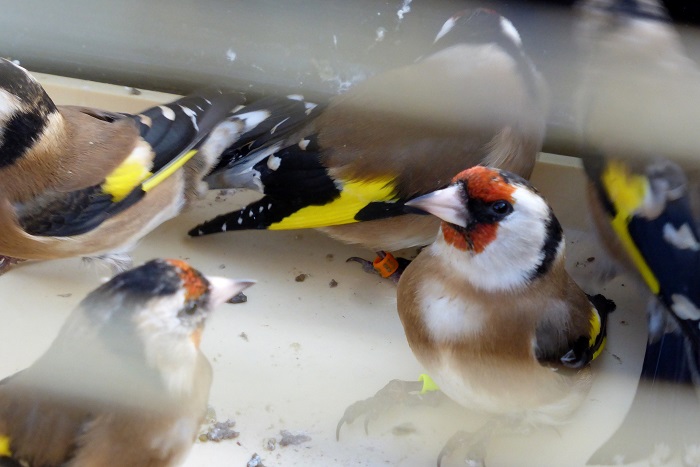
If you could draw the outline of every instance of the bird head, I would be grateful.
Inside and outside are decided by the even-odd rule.
[[[521,37],[512,22],[495,11],[489,9],[479,8],[472,10],[464,10],[454,14],[444,23],[434,40],[434,46],[442,49],[458,43],[466,43],[479,44],[494,43],[502,46],[507,49],[520,48],[522,44]]]
[[[252,281],[206,276],[183,261],[156,259],[116,276],[90,293],[69,318],[47,356],[51,361],[51,366],[74,366],[78,363],[96,375],[103,374],[110,361],[116,369],[108,370],[114,379],[141,381],[154,378],[153,388],[164,387],[173,393],[186,393],[191,390],[202,356],[199,346],[205,322],[213,310],[251,285]],[[124,375],[116,376],[120,368],[124,368]],[[66,364],[57,365],[58,359]]]
[[[453,262],[454,270],[462,272],[474,285],[491,290],[512,289],[525,286],[531,281],[547,273],[556,259],[563,256],[564,241],[561,226],[544,198],[524,179],[516,175],[496,169],[476,166],[459,173],[448,187],[411,200],[405,205],[430,213],[442,219],[441,232],[432,248],[433,253]]]

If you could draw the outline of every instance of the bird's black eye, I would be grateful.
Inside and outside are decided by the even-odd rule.
[[[197,311],[198,307],[197,303],[193,302],[192,302],[185,304],[184,312],[185,314],[190,316],[194,315]]]
[[[502,218],[511,213],[513,209],[512,205],[508,202],[504,200],[499,200],[491,203],[490,209],[494,215],[498,217],[498,218]]]

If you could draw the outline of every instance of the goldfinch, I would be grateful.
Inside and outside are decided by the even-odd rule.
[[[182,261],[157,259],[118,275],[89,294],[72,313],[49,348],[33,365],[0,382],[0,465],[57,466],[176,466],[184,460],[194,441],[205,415],[212,376],[211,365],[199,347],[205,321],[214,309],[253,283],[205,276]]]
[[[406,205],[431,213],[442,220],[434,243],[424,249],[406,269],[398,283],[398,311],[410,347],[428,375],[447,396],[467,408],[493,414],[496,418],[477,433],[458,433],[447,443],[438,460],[438,465],[460,445],[470,445],[469,460],[477,465],[484,460],[489,435],[505,420],[521,425],[554,425],[565,422],[583,400],[591,384],[590,362],[601,353],[605,340],[607,316],[616,305],[601,295],[587,296],[566,272],[564,261],[565,242],[561,226],[547,203],[529,183],[517,175],[491,168],[475,167],[457,174],[451,186],[409,201]],[[359,406],[350,406],[338,426],[374,409],[372,402],[361,401]]]
[[[597,233],[617,272],[625,272],[637,283],[639,291],[650,295],[647,313],[649,335],[635,398],[624,420],[607,442],[590,457],[590,464],[619,464],[646,461],[654,465],[679,461],[687,465],[700,464],[700,429],[697,423],[700,413],[698,366],[700,362],[700,287],[697,216],[700,191],[698,165],[694,160],[700,140],[694,127],[700,113],[695,102],[700,95],[700,73],[696,63],[686,55],[680,35],[670,20],[662,3],[655,0],[595,0],[580,3],[581,21],[578,37],[584,57],[579,94],[581,98],[579,121],[583,163],[589,179],[588,202]]]
[[[592,464],[631,463],[645,459],[654,462],[666,462],[673,456],[691,459],[684,462],[691,466],[699,461],[700,429],[697,425],[700,409],[697,390],[700,379],[700,239],[688,195],[688,182],[681,167],[670,161],[662,159],[625,161],[601,157],[590,152],[584,162],[590,181],[590,204],[597,229],[603,244],[623,270],[630,272],[655,295],[648,308],[649,338],[635,398],[623,423],[609,440],[589,459]]]
[[[0,255],[6,256],[0,264],[6,267],[17,260],[44,260],[76,256],[105,258],[118,270],[129,266],[128,253],[141,238],[160,224],[176,215],[207,188],[200,179],[211,169],[220,150],[214,137],[202,146],[203,140],[217,124],[243,100],[240,94],[211,90],[180,99],[172,103],[151,108],[138,115],[128,115],[81,107],[55,105],[40,85],[27,71],[7,60],[0,60],[0,201],[0,223],[3,233],[0,243]]]
[[[427,244],[433,240],[439,223],[431,217],[403,213],[402,202],[447,185],[454,174],[478,164],[500,167],[529,178],[542,143],[547,109],[547,92],[544,82],[522,48],[522,41],[512,22],[490,10],[460,11],[445,22],[430,49],[414,63],[371,77],[323,106],[305,102],[301,96],[269,98],[244,108],[221,125],[235,129],[250,128],[231,143],[207,181],[212,188],[250,188],[261,192],[265,196],[240,210],[217,217],[190,230],[189,235],[198,236],[231,230],[320,228],[336,238],[377,250],[392,250]]]

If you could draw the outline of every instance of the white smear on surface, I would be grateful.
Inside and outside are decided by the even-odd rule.
[[[380,42],[384,40],[386,33],[387,32],[385,28],[381,27],[380,27],[376,29],[375,42]]]
[[[399,20],[399,22],[403,20],[405,15],[411,11],[410,5],[412,2],[412,0],[404,0],[402,6],[397,12],[397,16]]]
[[[226,56],[227,60],[232,62],[236,60],[237,56],[237,54],[233,49],[229,48],[226,52]]]

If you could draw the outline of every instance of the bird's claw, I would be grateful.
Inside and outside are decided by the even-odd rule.
[[[368,434],[368,427],[371,420],[375,419],[384,411],[391,407],[400,403],[408,404],[412,403],[415,404],[419,403],[415,399],[425,399],[424,396],[417,393],[422,389],[423,383],[419,381],[412,381],[392,380],[372,397],[362,400],[356,402],[347,407],[344,414],[338,423],[336,429],[336,439],[339,440],[339,436],[340,430],[345,423],[349,424],[359,417],[364,415],[364,423],[365,433]],[[428,397],[431,401],[435,399]]]
[[[464,464],[473,467],[485,467],[486,447],[485,439],[477,434],[463,431],[458,431],[447,442],[440,452],[437,461],[437,467],[441,467],[442,461],[445,457],[449,458],[455,451],[467,446],[468,450],[464,457]]]
[[[26,260],[8,256],[0,255],[0,275],[4,274],[10,270],[14,265],[24,262]]]

